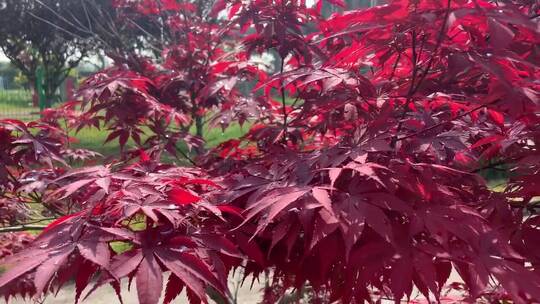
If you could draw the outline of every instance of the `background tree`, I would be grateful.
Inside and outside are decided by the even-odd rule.
[[[21,72],[9,62],[0,62],[0,73],[4,79],[6,87],[11,88],[15,87],[19,85],[16,81],[17,74]]]
[[[45,99],[45,106],[48,107],[59,98],[56,94],[57,90],[73,68],[86,56],[91,46],[88,39],[88,34],[78,30],[78,26],[74,26],[74,22],[84,21],[85,11],[80,1],[36,0],[1,0],[0,5],[0,47],[4,53],[10,60],[25,76],[32,85],[36,86],[36,76],[39,68],[42,68]]]

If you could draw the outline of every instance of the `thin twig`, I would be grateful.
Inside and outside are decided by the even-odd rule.
[[[431,130],[441,126],[444,124],[466,116],[476,111],[500,101],[500,98],[489,103],[483,104],[476,107],[457,116],[449,120],[446,120],[438,123],[429,127],[423,129],[416,132],[396,139],[396,142],[416,136]]]
[[[391,143],[391,147],[394,147],[398,140],[398,137],[403,125],[403,121],[409,109],[409,105],[413,96],[417,92],[430,70],[434,60],[435,54],[441,46],[445,34],[446,26],[450,14],[451,6],[451,0],[448,0],[445,14],[441,28],[438,35],[436,44],[426,68],[420,76],[417,82],[416,80],[418,71],[418,65],[417,67],[418,59],[416,49],[416,33],[413,29],[412,36],[412,61],[414,65],[412,73],[411,85],[407,94],[407,98],[404,107],[397,129],[396,134],[392,139]],[[423,42],[422,47],[423,49]]]
[[[19,232],[23,231],[38,230],[42,230],[46,228],[48,226],[46,225],[15,225],[17,226],[0,227],[0,233]]]
[[[30,15],[38,20],[50,25],[59,30],[62,31],[67,34],[80,39],[84,39],[83,37],[68,30],[51,22],[50,21],[39,16],[31,12],[29,12],[29,16]]]
[[[287,131],[288,127],[287,122],[287,112],[286,108],[285,91],[283,80],[281,80],[281,84],[280,88],[281,94],[282,107],[283,117],[284,115],[283,122],[283,133],[284,131],[283,137],[285,144],[287,140]],[[284,72],[284,62],[285,58],[281,56],[280,72],[280,76],[282,76]]]
[[[389,82],[391,82],[393,79],[395,75],[396,70],[402,55],[402,54],[403,53],[399,52],[393,65],[392,72],[389,78]]]
[[[178,152],[187,160],[194,166],[197,166],[196,162],[183,151],[181,149],[177,149]]]
[[[61,20],[65,22],[69,25],[77,29],[81,29],[73,23],[57,12],[49,6],[39,0],[36,0],[37,3],[41,5],[45,8],[51,12],[57,17]],[[70,32],[56,25],[52,24],[50,24],[61,29],[69,33]]]
[[[416,87],[413,91],[412,94],[416,93],[416,91],[420,88],[421,84],[429,72],[433,63],[435,58],[436,58],[435,54],[438,50],[442,44],[443,39],[445,35],[446,27],[449,17],[451,9],[451,0],[447,0],[447,6],[445,14],[443,21],[443,24],[439,33],[436,44],[427,66],[423,73],[418,80]]]

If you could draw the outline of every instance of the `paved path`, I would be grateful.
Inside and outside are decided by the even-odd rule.
[[[35,302],[31,300],[26,301],[19,299],[15,299],[8,302],[11,304],[30,304],[34,303],[53,304],[73,304],[75,292],[73,284],[65,287],[58,293],[57,297],[50,296],[43,302]],[[97,290],[81,304],[115,304],[120,303],[112,287],[108,286],[104,286]],[[255,304],[259,302],[260,298],[260,294],[259,291],[262,285],[255,284],[252,291],[249,287],[251,280],[246,280],[246,283],[239,289],[238,296],[238,304]],[[135,282],[132,283],[131,291],[127,291],[127,280],[124,280],[122,286],[122,297],[125,304],[138,304]],[[188,304],[184,291],[173,303],[176,304]],[[234,287],[230,285],[231,291],[232,291]],[[5,303],[3,298],[0,303]],[[214,303],[213,301],[209,301],[210,303]]]
[[[73,284],[63,288],[56,297],[49,296],[44,302],[23,301],[19,299],[11,300],[9,304],[31,304],[35,303],[44,304],[73,304],[75,292]],[[238,304],[257,304],[261,298],[260,292],[262,285],[255,282],[253,289],[250,289],[251,278],[248,278],[238,291]],[[85,301],[79,303],[84,304],[116,304],[120,303],[112,287],[108,286],[104,286],[96,291]],[[135,282],[133,282],[131,291],[127,291],[127,279],[122,282],[122,297],[125,304],[138,304]],[[177,304],[190,304],[187,300],[184,292],[172,303]],[[461,281],[456,271],[453,270],[448,282]],[[238,276],[230,278],[229,284],[238,282]],[[416,288],[412,295],[421,298],[422,298]],[[231,292],[234,292],[234,285],[229,285]],[[383,301],[384,304],[393,302],[387,301]],[[5,303],[3,299],[0,299],[0,303]],[[208,303],[214,303],[212,300]],[[89,287],[86,291],[90,289]]]

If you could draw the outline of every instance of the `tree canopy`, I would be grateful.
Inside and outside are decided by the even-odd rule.
[[[14,295],[44,296],[74,279],[77,302],[90,284],[89,293],[106,284],[114,287],[120,298],[121,279],[134,280],[140,304],[151,304],[172,302],[184,289],[191,303],[207,303],[207,294],[217,295],[224,302],[235,302],[226,282],[231,271],[241,268],[246,276],[270,277],[261,303],[277,303],[291,290],[301,290],[309,303],[366,303],[411,301],[415,289],[429,302],[539,303],[540,299],[539,214],[540,157],[539,42],[538,5],[529,1],[450,0],[394,0],[385,5],[342,11],[325,18],[322,13],[323,3],[344,7],[344,0],[327,0],[308,5],[302,0],[215,1],[211,7],[192,1],[112,0],[115,29],[132,26],[135,39],[155,48],[156,52],[138,54],[109,48],[117,64],[88,78],[81,87],[79,99],[43,113],[43,118],[34,122],[0,120],[0,175],[1,203],[6,207],[0,218],[5,225],[29,219],[30,204],[37,204],[55,219],[30,245],[4,261],[5,272],[0,278],[0,293],[9,298]],[[122,146],[117,157],[96,164],[93,152],[70,149],[68,131],[88,127],[102,128]],[[199,119],[210,128],[226,128],[235,123],[249,128],[245,135],[202,150],[204,139],[190,129]],[[481,173],[494,168],[509,172],[501,189],[492,189]],[[253,59],[271,51],[279,56],[277,71],[269,72]],[[238,88],[244,82],[256,82],[248,95]],[[460,277],[459,282],[449,282],[452,271]],[[125,146],[130,139],[136,148]]]

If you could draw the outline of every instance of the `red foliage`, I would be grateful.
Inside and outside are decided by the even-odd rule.
[[[0,259],[3,259],[4,257],[12,255],[20,251],[26,247],[34,238],[29,234],[24,232],[19,233],[7,233],[0,235]]]
[[[236,84],[242,81],[254,79],[264,80],[265,74],[256,63],[250,62],[247,57],[233,50],[239,46],[234,32],[226,27],[225,21],[211,16],[203,9],[211,2],[202,0],[195,3],[187,1],[130,1],[121,0],[113,2],[117,8],[118,23],[132,30],[139,30],[142,24],[150,29],[161,26],[161,37],[152,50],[160,57],[156,62],[137,54],[131,54],[127,58],[119,56],[110,50],[111,56],[118,63],[115,67],[97,73],[86,80],[80,89],[82,117],[87,118],[75,122],[72,126],[78,130],[86,126],[100,127],[100,123],[105,126],[110,134],[106,141],[118,140],[122,149],[130,138],[139,148],[152,149],[156,154],[165,151],[176,157],[179,149],[177,144],[182,143],[200,150],[202,133],[207,114],[215,109],[236,104],[241,95]],[[244,114],[239,112],[228,118],[220,120],[221,127],[225,127],[233,120],[242,122]],[[142,33],[149,40],[155,39],[143,28]],[[192,126],[196,131],[196,137],[188,133]],[[246,102],[251,101],[251,97],[245,97]]]
[[[309,301],[355,303],[410,299],[415,288],[429,301],[452,302],[444,294],[448,288],[462,291],[465,301],[532,303],[540,301],[539,203],[534,199],[540,195],[540,103],[538,99],[539,53],[538,6],[526,1],[396,0],[382,6],[339,13],[325,19],[320,15],[321,1],[309,8],[303,0],[258,1],[218,1],[208,15],[184,1],[116,1],[119,11],[152,20],[166,16],[167,30],[181,38],[165,47],[159,64],[138,58],[91,77],[82,88],[83,112],[73,127],[106,123],[110,140],[117,138],[123,146],[130,136],[139,146],[138,153],[123,153],[124,161],[70,170],[61,175],[43,176],[39,190],[44,202],[68,215],[50,225],[25,251],[7,259],[8,270],[0,279],[0,291],[7,296],[19,293],[39,294],[54,290],[71,278],[76,280],[77,298],[95,275],[97,287],[109,283],[118,288],[120,278],[135,278],[140,303],[157,304],[164,284],[166,304],[185,288],[192,303],[206,300],[205,289],[212,288],[228,301],[227,277],[230,270],[243,267],[246,275],[258,276],[271,269],[272,285],[265,290],[265,303],[273,303],[291,288],[302,289],[309,284]],[[196,142],[187,132],[191,122],[215,111],[215,126],[226,127],[230,121],[253,121],[246,136],[222,144],[194,160],[194,169],[158,163],[161,149],[175,154],[177,141]],[[25,129],[31,126],[6,120],[0,133],[9,152],[0,155],[6,166],[0,178],[8,196],[22,189],[17,175],[9,175],[11,168],[20,168],[26,175],[41,171],[20,165],[21,160],[46,160],[56,174],[53,163],[61,164],[62,154]],[[511,172],[503,193],[491,190],[479,173],[503,165]],[[268,77],[248,60],[253,54],[277,51],[279,69]],[[243,96],[236,86],[240,80],[258,79],[253,96]],[[211,23],[202,16],[215,16],[226,10],[230,23]],[[49,133],[58,128],[44,122],[30,125]],[[447,285],[451,272],[456,271],[464,282]],[[144,125],[153,133],[144,144],[140,138]],[[29,275],[34,279],[33,289],[18,283]],[[116,241],[130,245],[125,251],[114,250]],[[241,51],[228,51],[227,47],[242,45]],[[163,272],[171,272],[165,285]],[[341,6],[343,1],[328,1]]]

